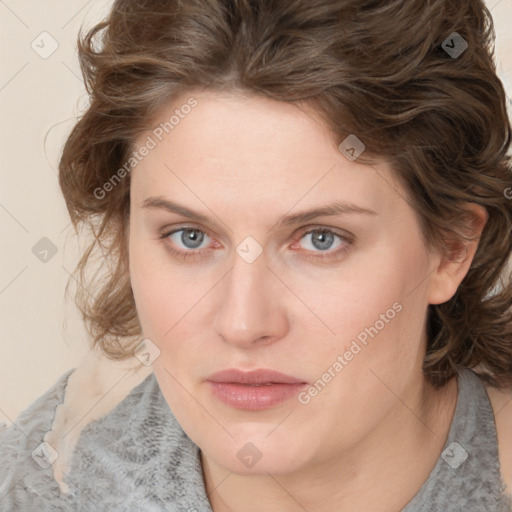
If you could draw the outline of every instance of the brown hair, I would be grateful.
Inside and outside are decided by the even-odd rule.
[[[456,254],[467,236],[470,217],[463,205],[469,201],[484,206],[489,216],[470,269],[452,299],[440,305],[429,305],[424,373],[435,386],[443,386],[458,367],[483,368],[491,385],[512,386],[512,290],[506,264],[512,252],[512,199],[512,163],[507,154],[511,141],[511,129],[506,109],[506,96],[493,62],[494,29],[491,15],[481,0],[287,0],[115,0],[109,17],[78,38],[79,59],[91,103],[68,137],[59,163],[59,181],[75,229],[87,225],[94,237],[75,268],[79,285],[75,298],[94,345],[99,345],[108,358],[121,359],[131,356],[142,335],[128,273],[126,228],[129,217],[130,173],[106,194],[97,193],[127,161],[137,137],[143,133],[160,106],[182,92],[195,88],[254,93],[281,101],[309,105],[325,119],[337,144],[353,133],[367,146],[364,155],[386,158],[407,190],[421,223],[425,245]],[[100,247],[109,266],[102,278],[85,276],[95,246]],[[456,44],[468,44],[462,55],[449,54]],[[96,48],[95,36],[102,31],[101,46]]]

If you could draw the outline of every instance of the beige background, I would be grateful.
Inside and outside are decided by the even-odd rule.
[[[90,27],[108,12],[112,0],[49,0],[42,2],[35,0],[0,0],[1,65],[0,70],[0,109],[3,119],[0,136],[0,146],[2,157],[0,197],[0,225],[2,241],[0,256],[0,422],[10,424],[24,408],[51,386],[65,371],[77,365],[87,350],[87,337],[73,302],[63,298],[66,282],[77,260],[78,247],[57,181],[57,163],[63,143],[77,116],[88,103],[75,52],[76,37],[81,24]],[[512,0],[488,0],[497,29],[497,60],[499,72],[512,99],[512,31],[509,27],[512,20]],[[58,251],[52,256],[50,251],[43,263],[31,250],[37,243],[48,244],[39,240],[48,238]]]

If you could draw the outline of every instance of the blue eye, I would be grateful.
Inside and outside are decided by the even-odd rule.
[[[169,232],[163,233],[160,237],[160,239],[166,241],[171,240],[174,235],[181,233],[181,236],[177,237],[180,243],[185,246],[185,250],[176,249],[170,244],[166,244],[169,251],[180,258],[185,259],[197,259],[201,257],[201,252],[203,251],[197,249],[201,244],[204,241],[205,235],[208,236],[206,232],[194,227],[181,227]],[[176,244],[175,240],[172,244]]]
[[[185,245],[189,249],[197,249],[201,244],[205,237],[206,233],[198,229],[194,228],[187,228],[175,231],[170,234],[174,235],[181,232],[181,236],[179,237],[179,241]]]
[[[163,233],[159,238],[166,242],[166,248],[174,255],[182,259],[191,259],[195,260],[203,257],[203,253],[212,249],[199,249],[205,240],[205,238],[211,238],[206,231],[195,227],[183,226],[171,231]],[[299,241],[309,236],[311,249],[305,251],[305,257],[311,259],[322,260],[335,259],[339,257],[349,249],[352,243],[349,239],[327,228],[315,228],[301,234]],[[331,250],[336,239],[339,240],[338,244]],[[175,248],[176,245],[180,245],[184,248]]]
[[[340,238],[337,234],[327,230],[322,230],[316,229],[304,234],[302,238],[312,235],[310,239],[312,247],[319,250],[322,252],[331,248],[335,239],[335,237]]]
[[[327,228],[314,228],[302,234],[299,240],[310,237],[310,245],[313,249],[306,251],[305,257],[309,259],[326,260],[337,259],[349,249],[352,243],[349,239]],[[337,239],[341,241],[335,246],[335,250],[331,250],[334,242]]]

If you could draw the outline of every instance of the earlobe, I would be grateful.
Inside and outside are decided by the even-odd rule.
[[[472,203],[468,203],[466,207],[472,218],[471,223],[467,228],[470,229],[472,240],[459,240],[444,246],[435,261],[434,269],[431,275],[428,297],[429,304],[441,304],[451,299],[455,294],[460,284],[468,272],[477,250],[481,234],[488,218],[488,214],[485,208],[479,205]]]

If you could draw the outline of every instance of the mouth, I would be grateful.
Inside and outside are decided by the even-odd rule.
[[[297,395],[308,383],[303,380],[273,370],[263,369],[246,372],[235,369],[228,369],[211,375],[207,380],[214,397],[224,403],[234,408],[254,411],[271,408],[281,404]]]

